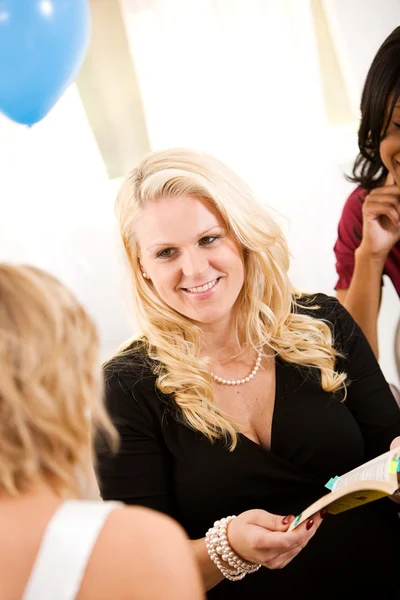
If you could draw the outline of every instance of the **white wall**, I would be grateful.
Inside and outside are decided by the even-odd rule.
[[[335,28],[335,36],[341,58],[343,72],[347,76],[350,89],[353,93],[353,99],[358,107],[360,97],[359,94],[372,59],[381,44],[396,26],[400,25],[400,2],[396,0],[323,0],[325,6]]]
[[[102,342],[102,357],[107,357],[128,334],[127,313],[122,297],[121,268],[114,235],[114,220],[113,207],[116,185],[108,180],[100,155],[88,124],[76,88],[72,86],[50,114],[41,122],[30,129],[12,122],[0,116],[0,261],[33,263],[52,272],[72,287],[98,324]]]

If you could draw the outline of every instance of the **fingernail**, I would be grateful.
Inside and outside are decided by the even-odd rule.
[[[320,517],[323,519],[326,515],[328,511],[326,510],[328,509],[324,508],[322,509],[321,509],[320,513]]]
[[[314,525],[314,522],[311,518],[306,524],[306,529],[309,530],[310,530],[313,525]]]
[[[282,521],[283,524],[285,525],[289,524],[290,520],[291,522],[292,516],[293,515],[289,515],[285,517],[284,517]]]

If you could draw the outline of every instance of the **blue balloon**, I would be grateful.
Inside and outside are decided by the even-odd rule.
[[[90,10],[87,0],[0,0],[0,111],[15,122],[31,126],[45,117],[79,73],[88,48],[90,36]]]

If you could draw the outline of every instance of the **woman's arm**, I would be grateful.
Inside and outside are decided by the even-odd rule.
[[[173,516],[172,498],[170,491],[170,475],[165,447],[162,443],[159,422],[151,409],[152,398],[145,395],[147,391],[141,383],[140,377],[128,379],[114,370],[111,376],[106,378],[105,393],[106,407],[119,435],[119,447],[117,453],[112,453],[108,447],[104,447],[103,441],[100,435],[96,441],[96,473],[101,496],[105,500],[118,500],[127,504],[144,506]]]
[[[239,558],[249,563],[260,564],[271,569],[279,569],[284,567],[303,549],[316,532],[322,521],[322,515],[316,514],[309,520],[292,531],[287,531],[293,517],[284,517],[272,514],[264,510],[255,509],[242,513],[230,522],[227,529],[227,538],[231,548]],[[205,589],[209,590],[225,578],[208,554],[205,537],[191,542],[195,558],[200,571]],[[228,564],[221,560],[225,567],[229,568]]]
[[[371,255],[371,254],[361,246],[355,252],[355,262],[353,276],[348,290],[337,290],[337,297],[338,299],[353,317],[363,331],[377,359],[378,357],[378,318],[381,300],[381,285],[385,259]]]
[[[206,547],[205,538],[203,538],[196,540],[192,540],[191,544],[195,559],[200,571],[204,588],[208,590],[212,588],[225,578],[224,577],[221,572],[210,558]]]
[[[354,269],[348,290],[339,290],[338,298],[356,321],[363,331],[377,359],[378,359],[378,341],[377,324],[380,306],[381,296],[382,275],[387,257],[393,247],[400,239],[400,191],[392,176],[389,172],[384,186],[376,188],[369,192],[362,204],[362,237],[360,245],[354,252]],[[353,225],[351,211],[347,217],[349,222],[341,221],[339,228],[347,229]],[[352,239],[347,234],[346,240]],[[341,239],[341,245],[345,247],[344,243]],[[342,248],[342,254],[346,254]]]

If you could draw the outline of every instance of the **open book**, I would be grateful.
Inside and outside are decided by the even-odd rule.
[[[303,512],[299,514],[291,524],[289,530],[293,529],[314,514],[325,508],[329,513],[336,514],[367,503],[380,498],[400,492],[400,448],[398,447],[381,455],[345,474],[330,481],[326,485],[331,491],[306,508]]]

